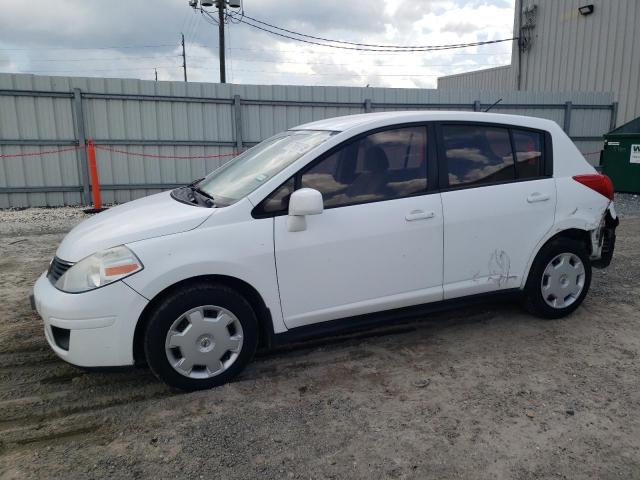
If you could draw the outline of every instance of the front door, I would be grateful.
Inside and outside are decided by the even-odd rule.
[[[343,145],[314,162],[295,177],[295,186],[314,188],[323,194],[325,209],[323,213],[306,217],[306,230],[295,232],[287,230],[287,215],[275,216],[274,221],[275,257],[282,309],[286,325],[291,328],[334,319],[419,304],[442,299],[443,223],[440,193],[429,193],[427,175],[428,146],[426,126],[409,126],[364,135]]]

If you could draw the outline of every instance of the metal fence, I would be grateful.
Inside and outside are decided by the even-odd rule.
[[[299,124],[329,117],[367,112],[399,110],[483,110],[500,98],[504,99],[491,111],[549,118],[561,124],[592,163],[596,161],[602,135],[613,127],[617,106],[609,93],[551,93],[446,91],[424,89],[235,85],[94,78],[54,77],[0,73],[0,208],[86,204],[90,201],[90,187],[85,146],[86,139],[92,138],[98,149],[97,160],[103,199],[106,203],[123,202],[192,181],[219,166],[231,153],[248,147],[278,132]]]

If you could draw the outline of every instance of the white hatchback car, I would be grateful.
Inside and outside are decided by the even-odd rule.
[[[544,318],[563,317],[577,308],[589,290],[592,267],[606,267],[612,258],[617,222],[610,179],[595,172],[557,124],[543,119],[495,114],[438,111],[376,113],[333,118],[296,127],[260,143],[202,179],[181,188],[133,201],[99,214],[75,227],[63,240],[49,268],[34,285],[35,307],[44,320],[46,337],[53,350],[67,362],[86,367],[131,365],[144,359],[156,375],[170,385],[187,390],[207,388],[227,382],[244,368],[258,348],[415,315],[495,294],[521,296],[528,310]]]

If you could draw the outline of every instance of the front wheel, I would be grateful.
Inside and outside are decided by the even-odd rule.
[[[564,238],[558,238],[545,245],[538,254],[531,269],[525,289],[525,307],[532,313],[544,318],[552,319],[564,317],[577,309],[584,299],[589,289],[591,280],[591,266],[589,257],[583,244],[575,240]]]
[[[169,385],[184,390],[197,390],[210,388],[226,383],[240,373],[254,355],[257,344],[257,319],[249,303],[236,291],[221,285],[199,283],[186,286],[167,295],[151,313],[145,335],[145,354],[149,365],[154,374]]]

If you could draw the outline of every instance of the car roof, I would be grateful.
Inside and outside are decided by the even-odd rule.
[[[462,121],[507,124],[547,130],[559,127],[555,122],[544,119],[524,116],[493,113],[457,111],[396,111],[394,112],[383,112],[359,114],[329,118],[305,124],[292,128],[292,130],[326,130],[344,132],[354,129],[362,130],[395,125],[405,123],[435,121]]]

